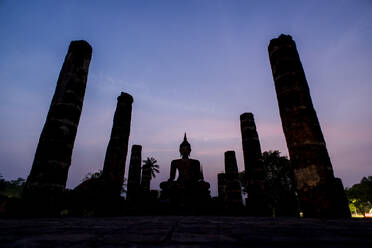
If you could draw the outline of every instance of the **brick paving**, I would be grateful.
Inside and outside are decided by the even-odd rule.
[[[131,217],[101,217],[26,219],[0,219],[0,247],[64,247],[68,248],[83,247],[321,247],[372,247],[372,219],[328,220],[289,218],[228,217],[200,216],[133,216]]]

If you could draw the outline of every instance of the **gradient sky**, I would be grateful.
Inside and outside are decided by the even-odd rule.
[[[224,151],[236,150],[239,170],[243,170],[239,116],[246,111],[254,113],[262,150],[280,150],[284,156],[288,154],[282,129],[267,49],[269,41],[282,33],[291,35],[296,43],[308,81],[314,106],[318,115],[336,176],[342,178],[346,187],[358,182],[364,176],[372,175],[372,111],[370,98],[372,94],[372,1],[219,1],[215,0],[161,1],[52,1],[24,1],[0,0],[0,172],[5,178],[28,177],[38,141],[70,41],[84,39],[92,45],[93,49],[84,104],[77,135],[67,185],[74,188],[86,174],[102,168],[117,98],[121,91],[129,92],[134,98],[129,151],[132,144],[142,144],[144,159],[150,155],[158,160],[161,173],[152,181],[151,188],[158,188],[159,183],[168,178],[171,159],[179,158],[178,148],[186,130],[192,147],[191,157],[201,160],[206,180],[211,183],[212,194],[216,195],[216,175],[224,170]],[[130,151],[127,157],[127,170],[130,155]]]

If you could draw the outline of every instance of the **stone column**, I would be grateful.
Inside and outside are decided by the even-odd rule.
[[[313,106],[307,81],[305,75],[296,47],[295,43],[290,35],[280,35],[278,38],[271,40],[268,48],[273,77],[275,85],[282,124],[292,165],[293,165],[297,186],[298,195],[301,207],[305,217],[350,217],[339,213],[337,203],[344,201],[336,199],[340,194],[335,194],[336,190],[334,185],[334,175],[331,162],[327,151],[326,144],[319,123],[316,113]]]
[[[226,178],[226,174],[224,173],[218,173],[217,177],[218,185],[218,196],[222,203],[225,204],[226,200],[227,202],[227,198],[226,191],[227,193],[226,186],[227,188]]]
[[[132,109],[133,97],[127,93],[121,92],[121,95],[117,99],[117,105],[116,110],[114,115],[113,124],[110,140],[107,148],[106,153],[102,175],[103,180],[104,180],[110,195],[116,196],[120,196],[124,178],[126,158],[128,149],[128,143],[129,139]]]
[[[64,63],[60,72],[55,91],[46,120],[39,141],[31,171],[27,179],[24,191],[24,195],[25,199],[30,199],[33,204],[39,201],[51,201],[59,197],[65,188],[75,139],[82,109],[86,86],[89,66],[92,53],[92,48],[87,41],[71,41]]]
[[[261,150],[260,143],[255,123],[253,113],[243,113],[240,118],[242,141],[243,153],[245,169],[245,173],[247,184],[248,198],[246,204],[248,208],[251,215],[265,216],[271,214],[271,210],[267,205],[267,201],[265,195],[266,194],[264,185],[265,183],[265,172],[263,163]]]
[[[241,130],[242,140],[243,153],[244,161],[245,171],[249,179],[255,179],[256,174],[261,176],[263,175],[262,156],[260,144],[258,134],[257,132],[253,114],[251,113],[243,113],[240,117]]]
[[[226,152],[225,153],[225,174],[224,176],[220,176],[223,183],[224,181],[226,185],[225,190],[226,197],[225,195],[225,201],[226,207],[230,208],[234,208],[242,207],[242,202],[241,185],[239,179],[238,168],[235,153],[235,151],[228,151]]]
[[[140,193],[141,170],[142,156],[141,158],[142,146],[140,145],[134,145],[132,146],[131,155],[128,177],[127,192],[127,199],[129,200],[133,200],[138,198]]]
[[[150,191],[151,174],[151,168],[150,168],[146,166],[145,165],[142,169],[141,186],[144,191]]]
[[[224,155],[225,155],[225,173],[228,174],[238,174],[238,169],[237,162],[235,154],[235,151],[226,151]]]

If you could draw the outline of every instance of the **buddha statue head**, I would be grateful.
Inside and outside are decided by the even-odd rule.
[[[179,153],[180,151],[180,156],[183,158],[188,158],[190,156],[191,150],[191,146],[189,142],[187,140],[186,133],[185,133],[183,142],[180,144]]]

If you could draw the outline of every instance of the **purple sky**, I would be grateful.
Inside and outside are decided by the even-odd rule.
[[[68,187],[75,187],[86,174],[102,168],[116,104],[116,97],[123,91],[130,93],[134,98],[130,144],[142,144],[144,157],[153,156],[158,160],[161,172],[152,182],[151,188],[158,188],[159,182],[168,179],[171,160],[179,157],[178,148],[186,130],[193,150],[190,156],[201,161],[206,179],[212,186],[212,193],[216,194],[216,174],[223,171],[224,151],[236,150],[239,169],[243,170],[239,117],[242,112],[254,112],[263,151],[268,150],[280,150],[284,156],[288,154],[282,130],[267,49],[270,40],[282,33],[291,35],[296,42],[310,88],[312,98],[327,144],[336,176],[341,177],[346,187],[358,182],[364,176],[372,175],[372,107],[369,99],[372,95],[371,69],[372,65],[372,1],[224,1],[210,0],[198,1],[22,1],[0,0],[0,172],[6,179],[28,176],[37,144],[55,88],[58,75],[71,40],[84,39],[92,45],[93,52],[84,104],[69,173]]]

